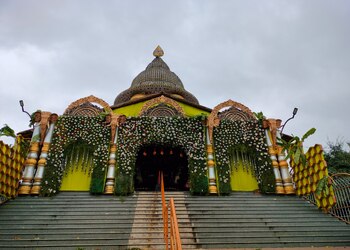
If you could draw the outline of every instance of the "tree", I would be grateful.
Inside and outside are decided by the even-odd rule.
[[[325,152],[324,156],[328,166],[328,170],[332,173],[350,173],[350,151],[348,151],[344,150],[344,142],[338,139],[336,142],[328,142],[327,144],[329,148],[329,150]],[[350,146],[350,142],[346,143],[349,148]]]

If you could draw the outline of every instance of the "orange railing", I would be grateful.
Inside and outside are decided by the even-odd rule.
[[[166,249],[166,250],[170,249],[173,250],[182,250],[182,248],[177,219],[175,206],[173,197],[172,199],[171,197],[167,206],[165,198],[164,186],[163,173],[160,173],[161,188],[162,204],[162,209],[164,228],[164,238]],[[170,236],[169,233],[169,222],[170,224]],[[168,219],[169,217],[169,213],[170,215],[170,220]],[[170,248],[169,249],[169,244],[170,244]],[[169,239],[170,237],[170,241],[169,243]],[[169,212],[170,209],[170,213]]]

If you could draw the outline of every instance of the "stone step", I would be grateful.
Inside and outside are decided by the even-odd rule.
[[[140,224],[150,223],[155,224],[162,224],[163,222],[162,218],[158,218],[152,219],[153,218],[133,219],[123,219],[121,218],[117,220],[103,219],[105,220],[92,219],[88,220],[84,219],[80,220],[70,220],[54,219],[48,220],[40,219],[36,219],[23,221],[19,220],[13,221],[2,221],[0,222],[0,226],[11,225],[46,225],[50,223],[54,223],[57,225],[63,224],[67,225],[72,224],[121,224],[129,223]],[[181,219],[183,218],[178,218],[178,222],[181,223],[185,224],[186,223],[190,223],[190,220],[187,218]]]
[[[161,201],[159,192],[136,192],[133,196],[119,197],[103,195],[91,195],[86,192],[63,192],[53,198],[39,197],[20,197],[7,203],[0,207],[0,249],[14,248],[71,249],[83,248],[88,249],[129,249],[133,247],[138,247],[142,249],[164,249]],[[167,197],[174,196],[177,214],[179,220],[180,234],[183,240],[183,249],[204,248],[254,248],[271,247],[280,248],[284,247],[327,246],[349,246],[350,232],[350,226],[340,222],[336,219],[319,211],[316,207],[294,196],[263,195],[252,193],[234,193],[228,196],[217,197],[213,196],[199,197],[192,196],[187,192],[167,192]]]
[[[52,234],[43,233],[39,235],[37,234],[19,233],[15,235],[10,234],[0,234],[0,239],[5,242],[9,240],[56,240],[89,239],[110,239],[112,238],[116,240],[124,239],[129,238],[129,233],[124,232],[112,233],[108,233],[104,232],[98,233],[93,232],[87,233],[86,232],[82,233],[74,233],[68,234],[64,232],[59,233],[50,233]],[[141,239],[150,238],[157,239],[159,238],[159,234],[163,234],[162,230],[157,232],[141,232],[134,234],[135,239]],[[193,237],[191,233],[181,233],[181,239],[185,240],[190,239]],[[163,244],[163,238],[162,241]]]
[[[12,229],[0,229],[0,235],[7,235],[28,234],[28,235],[43,234],[86,234],[84,233],[91,234],[105,233],[108,234],[122,234],[129,233],[125,230],[130,230],[130,227],[122,228],[116,228],[110,227],[112,228],[100,227],[101,228],[94,227],[76,228],[72,229],[62,228],[48,228],[44,229],[32,228],[23,229],[25,228],[17,229],[18,228]],[[146,226],[137,226],[136,224],[132,231],[136,234],[141,233],[143,234],[148,227]],[[188,233],[192,232],[192,227],[181,227],[180,233]],[[163,234],[163,227],[160,227],[152,229],[152,233]]]

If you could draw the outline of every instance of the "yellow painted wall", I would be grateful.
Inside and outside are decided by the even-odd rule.
[[[66,175],[65,173],[62,179],[62,183],[61,186],[60,191],[89,191],[90,189],[91,177],[92,176],[87,173],[86,174],[84,169],[78,168],[80,169],[74,169],[73,173],[71,171]]]
[[[258,190],[258,184],[256,179],[252,173],[250,171],[244,170],[243,166],[242,161],[239,161],[238,168],[236,170],[233,166],[232,168],[231,175],[231,187],[232,191],[251,191]]]
[[[145,102],[142,102],[134,104],[127,106],[126,106],[113,110],[114,113],[118,114],[122,114],[126,116],[127,117],[135,117],[139,116],[140,110],[141,112],[142,107]]]
[[[118,114],[122,114],[128,117],[135,117],[139,116],[139,114],[143,106],[147,101],[143,101],[138,103],[123,107],[113,110],[114,113]],[[206,111],[200,109],[180,102],[177,102],[183,109],[185,113],[186,116],[190,117],[200,115],[202,114],[209,115],[210,113]]]
[[[63,176],[60,191],[90,191],[91,176],[90,172],[93,167],[91,164],[93,164],[93,155],[91,151],[91,147],[87,145],[81,144],[73,144],[69,146],[71,146],[71,150],[68,155],[65,168],[65,172]]]

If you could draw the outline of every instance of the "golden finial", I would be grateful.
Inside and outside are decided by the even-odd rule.
[[[160,46],[158,45],[154,51],[153,54],[155,57],[162,57],[164,54],[164,52]]]

